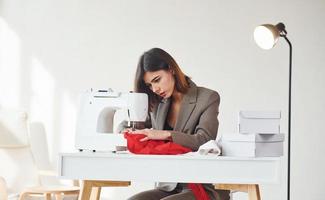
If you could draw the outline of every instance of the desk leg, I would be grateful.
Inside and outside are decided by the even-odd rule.
[[[89,200],[90,198],[92,187],[92,182],[90,181],[85,180],[83,181],[82,182],[82,186],[81,184],[80,192],[78,200]]]
[[[90,200],[100,200],[100,197],[101,187],[92,187],[91,193]]]
[[[248,185],[248,195],[250,200],[261,200],[259,188],[259,185],[255,184],[250,184],[252,185]]]
[[[236,191],[244,192],[248,193],[248,199],[251,200],[261,200],[259,186],[258,184],[215,184],[215,189],[227,190]]]
[[[81,187],[80,194],[78,200],[99,200],[100,198],[101,187],[123,187],[131,185],[129,181],[106,181],[88,180],[82,180],[83,183]]]

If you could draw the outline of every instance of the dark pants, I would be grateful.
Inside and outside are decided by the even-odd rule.
[[[196,200],[196,199],[192,191],[186,187],[186,184],[178,184],[176,188],[172,191],[169,192],[158,189],[149,190],[147,191],[141,192],[129,198],[128,200]],[[228,200],[230,199],[229,195],[229,191],[221,190],[214,190],[213,187],[210,187],[211,184],[205,184],[205,188],[211,200]]]
[[[129,198],[128,200],[197,200],[191,190],[184,190],[179,193],[174,192],[176,191],[168,192],[157,189],[152,189],[154,190],[150,190],[139,193]]]

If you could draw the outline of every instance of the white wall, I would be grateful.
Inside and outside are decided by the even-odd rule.
[[[125,91],[131,90],[137,60],[141,53],[152,47],[161,47],[171,53],[183,69],[197,84],[217,90],[221,94],[220,133],[225,134],[237,131],[237,112],[241,109],[279,109],[283,110],[282,131],[287,131],[288,65],[288,47],[283,39],[272,51],[263,51],[254,44],[252,34],[255,26],[264,23],[276,23],[281,21],[286,24],[289,37],[293,46],[292,138],[292,199],[299,200],[305,199],[319,200],[324,198],[325,176],[322,172],[325,167],[324,149],[323,142],[325,138],[323,132],[325,100],[325,73],[324,62],[325,42],[323,38],[325,34],[325,2],[321,0],[289,0],[261,1],[257,0],[241,1],[224,1],[166,0],[162,1],[140,0],[135,1],[115,0],[0,0],[0,105],[24,108],[30,112],[32,119],[45,122],[50,143],[51,159],[55,165],[58,151],[73,151],[74,122],[76,118],[77,94],[91,87],[111,87],[116,90]],[[283,166],[282,183],[278,185],[262,185],[263,200],[286,199],[286,166],[284,161]],[[115,199],[122,199],[134,191],[150,187],[151,183],[140,185],[132,189],[117,189]]]

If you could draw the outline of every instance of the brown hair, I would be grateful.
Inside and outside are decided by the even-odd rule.
[[[165,51],[159,48],[152,48],[142,54],[139,60],[136,72],[135,79],[135,89],[134,87],[135,92],[147,93],[149,97],[149,107],[151,111],[161,100],[161,97],[153,92],[145,83],[143,79],[145,72],[152,72],[160,70],[171,70],[174,72],[175,82],[175,87],[177,91],[184,94],[188,91],[189,85],[188,81],[189,77],[184,74],[172,56]]]

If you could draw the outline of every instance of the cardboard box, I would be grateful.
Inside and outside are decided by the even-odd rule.
[[[284,134],[226,134],[221,137],[220,144],[222,148],[222,156],[247,157],[272,157],[283,156],[283,148]]]
[[[280,133],[280,125],[281,111],[240,111],[239,114],[239,133],[248,134],[257,134],[255,133],[264,134],[271,134]]]

